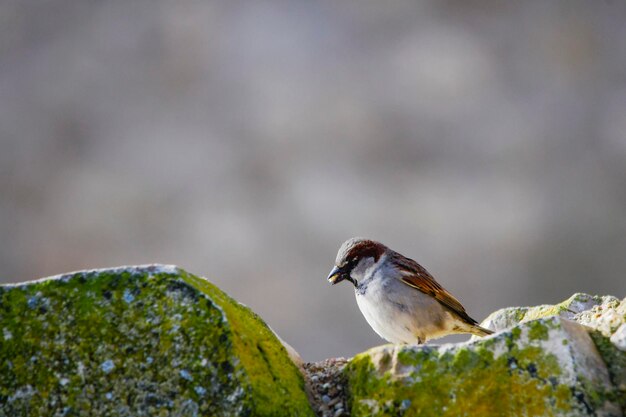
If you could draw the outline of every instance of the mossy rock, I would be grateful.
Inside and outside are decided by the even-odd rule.
[[[544,305],[532,307],[512,307],[499,310],[488,316],[480,325],[496,330],[507,329],[517,324],[548,317],[559,316],[569,319],[584,326],[590,330],[590,335],[607,366],[611,380],[619,393],[618,397],[623,410],[626,411],[626,298],[621,300],[613,296],[601,296],[578,293],[560,303],[553,305]]]
[[[0,286],[0,416],[72,416],[95,415],[140,416],[313,416],[304,388],[302,376],[272,331],[248,308],[236,302],[209,282],[175,267],[145,266],[79,272],[23,284]]]
[[[560,303],[552,305],[544,305],[529,307],[510,307],[498,310],[489,315],[481,324],[493,330],[500,330],[508,328],[522,322],[554,316],[560,316],[577,322],[600,331],[609,338],[620,325],[626,323],[626,299],[621,301],[613,296],[600,296],[581,293],[576,293],[566,300]]]
[[[619,394],[612,382],[604,362],[585,327],[561,317],[550,317],[520,324],[510,329],[488,337],[464,343],[427,346],[382,346],[356,356],[347,364],[346,371],[352,416],[452,416],[493,416],[623,416],[618,401]]]

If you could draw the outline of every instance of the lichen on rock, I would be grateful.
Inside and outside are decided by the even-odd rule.
[[[613,296],[597,296],[581,293],[576,293],[566,300],[560,303],[552,305],[543,305],[531,307],[510,307],[498,310],[489,315],[481,324],[493,330],[502,330],[513,326],[518,323],[553,316],[560,316],[598,330],[608,337],[617,330],[620,325],[626,322],[626,299],[621,301]]]
[[[211,415],[216,416],[248,415],[253,416],[314,416],[306,396],[301,375],[272,331],[248,308],[236,302],[209,282],[175,267],[145,266],[79,272],[24,284],[0,286],[0,416],[28,415],[37,416],[111,415],[126,416],[176,415],[181,416]]]
[[[587,331],[583,326],[560,317],[549,317],[520,324],[510,329],[485,338],[464,343],[427,346],[382,346],[356,356],[346,367],[352,416],[597,416],[622,416],[622,411],[617,402],[619,393],[612,384],[604,362]]]
[[[611,380],[618,392],[618,400],[623,410],[626,410],[626,298],[621,300],[613,296],[597,296],[581,293],[577,293],[559,304],[530,307],[512,307],[499,310],[488,316],[481,325],[497,330],[509,328],[521,322],[531,321],[535,319],[556,316],[563,317],[585,326],[590,331],[590,335],[607,366]]]

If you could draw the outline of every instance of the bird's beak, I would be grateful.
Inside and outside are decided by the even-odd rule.
[[[334,285],[346,279],[346,273],[340,268],[336,266],[331,270],[327,278],[330,283]]]

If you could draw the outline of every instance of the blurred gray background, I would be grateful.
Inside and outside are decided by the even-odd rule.
[[[354,235],[374,238],[419,261],[480,320],[500,307],[558,302],[578,291],[626,296],[626,3],[621,1],[362,1],[356,2],[312,1],[177,1],[92,2],[3,0],[0,4],[0,281],[15,282],[85,268],[148,263],[173,263],[206,277],[257,312],[309,361],[354,354],[382,342],[362,319],[349,284],[332,287],[325,281],[341,242]]]

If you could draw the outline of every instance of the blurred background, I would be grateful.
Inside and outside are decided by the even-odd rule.
[[[0,282],[17,282],[79,269],[145,263],[172,263],[205,277],[256,311],[309,361],[352,355],[382,342],[362,319],[349,284],[332,287],[325,281],[341,242],[352,236],[372,237],[419,261],[480,320],[499,307],[559,302],[575,292],[626,296],[626,3],[619,1],[370,1],[348,2],[322,1],[170,1],[94,2],[4,0],[0,5]]]

